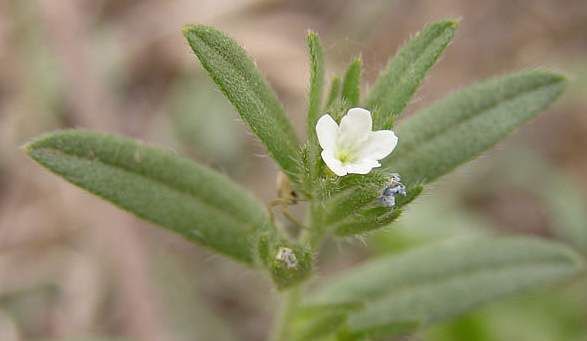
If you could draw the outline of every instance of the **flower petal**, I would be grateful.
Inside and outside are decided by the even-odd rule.
[[[317,136],[320,146],[324,149],[331,149],[335,148],[338,131],[338,125],[330,115],[326,114],[319,119],[316,125],[316,132]]]
[[[351,108],[343,118],[342,118],[340,123],[338,144],[342,146],[352,146],[363,142],[367,139],[372,128],[372,121],[371,114],[368,110],[360,108]]]
[[[332,150],[323,150],[321,154],[323,160],[330,170],[336,174],[336,175],[341,176],[347,175],[346,167],[344,166],[343,165],[341,161],[336,158],[335,157]]]
[[[390,154],[395,148],[398,142],[398,138],[393,131],[389,130],[378,130],[380,131],[371,132],[367,140],[362,146],[359,152],[361,159],[381,160]]]
[[[381,165],[378,161],[366,159],[364,159],[357,162],[345,166],[347,172],[349,173],[360,174],[367,174],[373,169],[371,168],[380,167]]]

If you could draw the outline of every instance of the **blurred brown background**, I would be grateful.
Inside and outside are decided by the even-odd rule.
[[[125,134],[176,150],[226,173],[268,202],[274,195],[273,180],[276,168],[204,73],[179,32],[186,23],[208,23],[230,34],[249,51],[284,103],[290,115],[302,135],[308,74],[305,35],[308,28],[320,33],[326,49],[328,77],[341,72],[355,54],[364,57],[364,90],[398,47],[425,24],[446,17],[463,18],[457,36],[414,99],[407,114],[475,80],[520,69],[540,66],[562,71],[571,79],[568,91],[556,105],[485,156],[432,186],[395,229],[379,234],[366,246],[351,241],[328,246],[319,271],[325,276],[368,256],[400,249],[420,242],[478,230],[536,234],[570,240],[580,247],[587,245],[584,195],[587,191],[587,0],[412,1],[402,0],[343,1],[281,0],[0,0],[0,340],[262,340],[269,328],[276,299],[266,278],[116,209],[41,169],[25,157],[18,147],[37,134],[60,128],[76,127]],[[578,322],[578,333],[587,329],[584,297],[569,295],[578,306],[569,316]],[[437,339],[439,333],[416,335],[415,339]]]

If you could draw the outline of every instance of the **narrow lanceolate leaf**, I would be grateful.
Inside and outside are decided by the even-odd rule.
[[[325,106],[325,111],[339,98],[341,90],[341,82],[340,77],[336,76],[332,79]]]
[[[213,80],[234,106],[251,129],[265,145],[269,153],[292,180],[297,181],[298,169],[300,163],[298,152],[299,148],[293,127],[286,116],[283,108],[272,90],[262,77],[252,61],[238,44],[218,30],[210,27],[198,25],[189,25],[184,28],[183,32],[196,55]]]
[[[423,190],[422,186],[414,186],[406,190],[406,196],[397,195],[396,200],[396,205],[394,208],[382,207],[376,198],[372,204],[367,204],[341,219],[333,224],[332,230],[339,236],[346,236],[370,232],[389,225],[399,217],[403,211],[402,207],[413,201]]]
[[[320,149],[316,134],[316,124],[321,113],[322,98],[324,78],[324,65],[323,50],[318,35],[314,32],[309,31],[307,38],[307,42],[310,60],[310,84],[308,104],[307,123],[307,134],[309,142],[309,161],[310,175],[311,179],[315,179],[318,175],[320,162]]]
[[[360,86],[362,66],[362,62],[361,58],[356,58],[349,66],[346,71],[344,76],[342,90],[342,96],[350,105],[354,107],[359,104],[360,94]]]
[[[336,333],[342,326],[346,320],[347,312],[345,309],[332,309],[326,308],[324,309],[319,308],[315,309],[299,309],[292,320],[293,340],[295,341],[312,340],[324,341],[329,340],[336,340],[329,337]]]
[[[25,148],[29,156],[46,168],[70,182],[97,195],[142,218],[176,232],[190,240],[198,242],[230,257],[248,263],[254,260],[252,235],[269,227],[263,206],[231,180],[209,169],[168,151],[144,145],[130,139],[98,133],[71,130],[51,133],[29,143]]]
[[[368,175],[350,175],[337,182],[335,188],[329,190],[329,193],[323,201],[323,210],[324,224],[330,225],[339,221],[357,212],[363,207],[376,204],[378,196],[382,193],[389,178],[386,174],[375,171]]]
[[[370,232],[382,227],[387,226],[397,219],[401,215],[402,211],[400,208],[374,207],[368,207],[361,209],[334,225],[333,229],[338,236],[348,236]]]
[[[458,23],[452,20],[447,20],[434,23],[426,27],[400,49],[396,56],[390,60],[385,70],[381,73],[367,97],[366,106],[374,112],[374,129],[390,129],[395,117],[403,111],[429,70],[434,64],[452,39]]]
[[[565,80],[562,76],[544,71],[533,70],[484,81],[451,95],[416,114],[399,127],[396,131],[400,141],[398,147],[385,163],[385,167],[401,174],[402,178],[407,184],[429,182],[445,174],[461,164],[472,159],[495,144],[514,129],[543,110],[560,95],[564,88]]]
[[[349,312],[348,323],[351,330],[357,331],[374,329],[397,323],[418,321],[424,325],[441,321],[462,313],[484,303],[490,302],[523,289],[540,286],[568,278],[583,270],[583,262],[579,255],[564,245],[533,238],[521,237],[460,239],[426,246],[395,256],[385,257],[372,261],[330,280],[328,284],[308,299],[308,305],[329,306],[362,304],[362,308]]]
[[[309,31],[307,38],[308,49],[310,60],[310,84],[308,104],[307,124],[308,136],[313,136],[315,139],[315,127],[320,114],[323,93],[324,79],[324,63],[323,50],[318,36],[315,32]]]
[[[302,307],[293,318],[292,327],[295,336],[293,340],[339,341],[356,341],[379,340],[386,340],[392,336],[409,335],[413,333],[419,325],[419,321],[409,321],[395,322],[382,326],[359,330],[354,330],[350,329],[347,322],[350,313],[361,306],[355,305],[329,305],[327,306],[318,306]]]
[[[369,232],[388,225],[401,214],[400,208],[414,200],[422,191],[422,186],[413,186],[406,189],[406,196],[397,195],[395,208],[385,207],[378,201],[389,181],[389,175],[381,172],[373,172],[367,176],[361,175],[346,176],[325,191],[326,195],[322,203],[322,224],[329,230],[340,236],[345,236]]]

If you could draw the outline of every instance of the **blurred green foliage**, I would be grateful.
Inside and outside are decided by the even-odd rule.
[[[436,196],[421,196],[409,210],[417,210],[417,214],[405,214],[394,228],[370,236],[368,244],[376,254],[393,253],[427,243],[467,235],[485,235],[499,228],[498,223],[481,211],[471,210],[466,201],[473,196],[480,197],[497,192],[524,191],[537,198],[537,203],[546,210],[549,221],[549,233],[575,246],[578,252],[587,254],[587,249],[583,243],[587,235],[587,198],[574,178],[555,165],[549,163],[531,150],[517,147],[508,149],[491,160],[483,160],[467,167],[475,170],[470,177],[451,176],[435,190]],[[585,321],[587,314],[587,279],[584,275],[571,283],[561,287],[538,290],[500,302],[494,303],[444,324],[433,327],[428,331],[421,332],[417,336],[427,341],[496,341],[509,340],[582,341],[587,340]],[[469,173],[469,168],[461,171]]]
[[[242,125],[237,122],[237,114],[231,105],[219,91],[214,88],[212,83],[207,79],[201,79],[197,77],[187,77],[175,83],[171,92],[168,105],[175,134],[187,152],[205,160],[209,160],[221,170],[233,175],[244,168],[243,164],[247,159],[242,157],[244,149],[243,141],[245,136],[242,132]]]

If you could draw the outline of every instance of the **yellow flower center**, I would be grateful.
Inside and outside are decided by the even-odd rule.
[[[336,157],[342,164],[346,164],[351,163],[356,160],[356,157],[353,152],[347,149],[341,149],[336,152]]]

